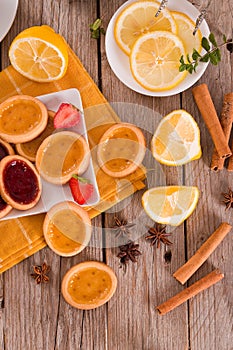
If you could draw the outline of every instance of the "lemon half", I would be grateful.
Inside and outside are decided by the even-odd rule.
[[[27,29],[20,33],[13,41],[9,50],[9,56],[12,66],[22,75],[32,80],[39,82],[48,82],[60,79],[66,72],[68,64],[68,53],[67,46],[63,38],[59,34],[55,33],[53,29],[48,26],[42,25],[44,26],[35,26]]]
[[[161,163],[167,165],[173,166],[177,166],[182,165],[196,159],[200,158],[202,154],[200,143],[200,131],[198,125],[190,114],[184,110],[175,110],[163,118],[158,126],[152,139],[151,146],[152,153],[154,158]]]
[[[190,216],[196,207],[198,201],[199,195],[199,191],[197,187],[179,186],[167,186],[163,187],[158,187],[152,188],[148,190],[143,194],[142,198],[142,202],[144,209],[150,218],[158,223],[175,226],[179,225],[186,219]]]

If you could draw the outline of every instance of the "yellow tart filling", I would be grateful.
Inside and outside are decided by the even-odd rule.
[[[86,225],[83,221],[81,217],[74,211],[67,208],[59,211],[55,214],[54,214],[49,223],[48,228],[47,235],[48,233],[48,238],[54,248],[60,252],[67,253],[75,251],[79,251],[79,250],[85,242],[86,236]]]
[[[40,123],[42,119],[42,115],[40,107],[37,104],[30,100],[19,100],[13,102],[4,108],[0,110],[0,132],[10,135],[19,135],[30,132],[32,130]]]
[[[95,267],[86,268],[81,270],[77,272],[72,275],[68,282],[68,292],[71,297],[73,301],[79,304],[94,304],[98,301],[104,300],[109,293],[111,289],[112,285],[112,281],[108,273],[103,270],[99,269]]]
[[[45,138],[52,134],[53,130],[54,132],[53,118],[49,117],[51,118],[48,118],[48,123],[45,130],[43,131],[41,135],[30,141],[23,143],[20,144],[21,151],[20,154],[31,157],[35,158],[36,157],[36,153],[40,145]]]
[[[69,135],[64,135],[60,132],[61,136],[57,136],[59,132],[56,136],[51,138],[43,151],[42,160],[40,167],[42,172],[47,175],[53,177],[65,176],[75,171],[75,170],[79,165],[82,161],[84,156],[84,151],[82,141]]]
[[[142,147],[138,142],[138,138],[135,132],[129,128],[123,127],[119,127],[113,131],[101,145],[101,158],[105,167],[112,171],[122,171],[126,169],[133,163],[135,163],[140,147]]]

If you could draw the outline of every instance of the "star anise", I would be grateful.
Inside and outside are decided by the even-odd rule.
[[[124,266],[125,268],[129,261],[132,261],[133,263],[137,262],[137,261],[136,257],[140,255],[141,255],[141,253],[138,248],[139,248],[139,244],[134,244],[134,242],[130,240],[127,244],[120,246],[119,247],[120,251],[117,256],[119,258],[120,258],[121,267]]]
[[[123,219],[124,220],[120,220],[118,217],[114,217],[115,222],[115,226],[114,226],[111,228],[115,231],[116,235],[117,238],[121,236],[121,237],[125,237],[126,236],[130,237],[131,234],[130,229],[136,225],[133,223],[128,223],[128,221]]]
[[[222,201],[226,206],[225,210],[227,210],[231,208],[233,208],[233,192],[229,187],[228,193],[222,193],[222,194],[224,198],[224,200]]]
[[[34,273],[30,275],[35,279],[35,280],[37,284],[44,283],[42,282],[47,283],[49,281],[49,277],[46,275],[48,274],[50,270],[50,266],[48,266],[45,262],[41,265],[34,265],[33,268]]]
[[[171,234],[166,233],[166,229],[165,225],[164,227],[157,225],[154,227],[152,227],[148,229],[149,236],[148,234],[145,238],[147,240],[151,240],[151,245],[155,245],[157,242],[157,248],[160,248],[160,243],[162,243],[166,245],[172,245],[173,243],[169,241],[167,237],[171,236]]]

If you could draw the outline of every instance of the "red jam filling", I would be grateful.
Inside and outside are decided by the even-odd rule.
[[[7,203],[3,200],[1,196],[0,197],[0,211],[4,210],[7,206]]]
[[[39,191],[38,181],[36,176],[32,169],[24,162],[20,160],[13,160],[7,164],[4,170],[3,177],[4,181],[5,189],[11,198],[16,202],[22,204],[28,204],[32,202],[37,196]]]
[[[9,155],[9,153],[7,149],[4,145],[0,143],[0,160],[1,160],[8,155]]]

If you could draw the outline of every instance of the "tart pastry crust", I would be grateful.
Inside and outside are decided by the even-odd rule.
[[[10,144],[1,139],[0,140],[0,162],[5,156],[10,155],[11,155],[15,154],[14,150]]]
[[[23,156],[29,160],[33,162],[35,162],[36,158],[36,154],[39,147],[43,140],[54,132],[53,120],[55,113],[56,112],[48,110],[48,121],[46,127],[42,133],[34,139],[30,141],[22,143],[18,143],[15,145],[17,151],[19,155]]]
[[[66,201],[57,204],[52,207],[47,213],[44,220],[43,227],[43,231],[46,242],[51,249],[58,255],[67,257],[76,255],[82,251],[88,244],[90,240],[92,230],[91,221],[87,212],[81,207],[75,203],[70,201]]]
[[[43,141],[38,150],[36,156],[36,166],[41,176],[48,182],[59,185],[67,183],[74,173],[80,175],[84,173],[89,165],[90,159],[90,152],[89,147],[84,137],[74,132],[68,131],[61,131],[49,136]]]
[[[84,310],[88,310],[96,308],[108,302],[115,292],[117,285],[117,279],[115,274],[113,270],[107,265],[101,262],[95,261],[87,261],[78,264],[72,267],[65,275],[62,281],[62,286],[61,288],[64,299],[71,305],[76,308]]]
[[[139,128],[132,124],[128,123],[117,123],[112,126],[104,133],[99,142],[97,150],[97,158],[99,165],[104,172],[110,176],[119,178],[124,177],[132,173],[139,167],[143,160],[146,151],[145,140],[144,136],[142,132]]]
[[[16,155],[10,155],[2,159],[0,163],[0,192],[2,197],[5,201],[7,203],[16,209],[23,210],[27,210],[35,206],[39,200],[41,195],[42,188],[41,184],[40,177],[32,163],[26,159],[20,156]]]
[[[46,127],[48,118],[48,114],[46,106],[38,99],[34,97],[26,95],[17,95],[9,98],[0,104],[0,137],[6,141],[13,143],[17,143],[26,142],[31,140],[38,136]]]

